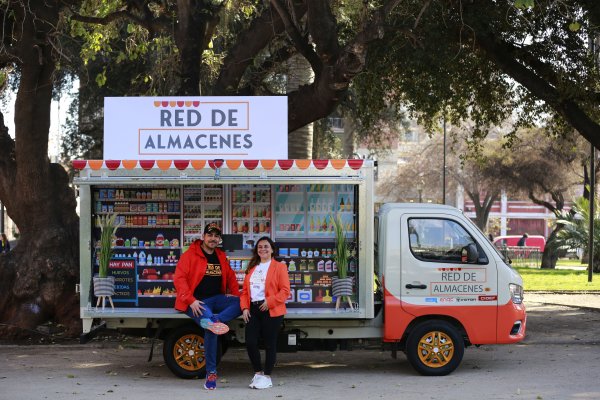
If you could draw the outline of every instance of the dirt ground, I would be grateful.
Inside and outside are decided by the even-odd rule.
[[[223,399],[420,399],[600,399],[600,385],[597,378],[600,365],[600,353],[598,333],[600,310],[546,304],[539,298],[528,299],[528,336],[522,344],[467,348],[461,367],[447,377],[422,377],[413,372],[402,352],[395,361],[389,354],[378,349],[329,352],[321,351],[280,354],[273,376],[274,388],[262,391],[249,389],[248,384],[252,376],[244,348],[230,348],[219,368],[220,378],[216,392],[203,391],[201,380],[181,380],[172,375],[163,363],[159,347],[152,362],[147,362],[148,346],[137,341],[94,341],[86,345],[66,344],[23,346],[8,345],[0,346],[0,399],[121,399],[142,400],[166,398],[179,400],[204,398]]]

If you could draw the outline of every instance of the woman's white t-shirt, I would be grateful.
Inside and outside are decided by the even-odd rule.
[[[267,273],[271,262],[270,259],[268,262],[257,265],[254,271],[250,277],[250,293],[252,302],[265,300],[265,285]]]

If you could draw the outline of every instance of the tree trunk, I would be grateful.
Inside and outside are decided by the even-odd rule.
[[[197,96],[201,94],[200,81],[200,71],[202,60],[202,52],[207,48],[219,21],[218,13],[223,5],[216,5],[206,4],[202,1],[192,0],[177,0],[177,11],[178,21],[175,32],[175,40],[180,54],[179,71],[181,79],[180,87],[177,94],[183,96]]]
[[[536,204],[541,205],[553,212],[557,219],[561,217],[561,212],[564,207],[564,197],[561,191],[548,191],[554,201],[554,204],[551,203],[542,199],[537,198],[532,190],[529,190],[528,197]],[[550,269],[555,269],[558,258],[558,250],[553,248],[550,246],[546,246],[542,256],[541,268]],[[557,233],[565,226],[558,223],[550,235],[547,242],[552,242],[557,235]],[[572,209],[568,212],[573,213]]]
[[[68,334],[73,335],[79,332],[79,303],[74,287],[78,280],[78,220],[75,210],[76,204],[73,190],[69,188],[68,173],[60,166],[49,162],[47,153],[50,122],[50,112],[53,78],[56,62],[53,56],[49,38],[58,22],[58,5],[51,2],[32,2],[23,7],[15,6],[12,16],[19,28],[15,42],[18,47],[20,78],[15,107],[15,140],[13,141],[2,121],[0,128],[0,200],[5,204],[8,215],[15,221],[21,233],[19,242],[11,252],[0,257],[0,337],[6,338],[26,335],[39,324],[52,320],[65,326]]]
[[[288,150],[289,148],[288,158],[293,159],[312,159],[313,135],[313,124],[309,123],[288,134]],[[297,89],[299,86],[310,84],[314,77],[310,64],[301,55],[295,55],[288,61],[288,78],[287,87],[288,91]],[[290,109],[289,112],[296,112]]]
[[[354,139],[355,125],[354,121],[351,117],[345,116],[343,119],[343,137],[342,141],[343,153],[343,157],[350,159],[354,157]]]
[[[558,259],[558,250],[556,249],[550,248],[550,246],[546,246],[542,255],[541,266],[542,269],[555,269]],[[557,235],[558,231],[564,226],[558,224],[551,233],[548,238],[547,242],[552,242]]]
[[[499,198],[500,192],[498,191],[494,191],[490,194],[486,194],[482,202],[480,199],[480,195],[478,189],[474,190],[466,190],[468,196],[473,202],[475,210],[476,215],[475,219],[475,223],[479,228],[483,232],[485,232],[490,212],[494,202]]]

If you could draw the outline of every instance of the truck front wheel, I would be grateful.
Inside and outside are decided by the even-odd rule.
[[[177,328],[170,332],[164,341],[163,352],[163,356],[165,363],[174,375],[184,379],[204,378],[206,374],[205,366],[204,331],[203,329],[194,324],[188,324]],[[219,340],[217,351],[217,363],[219,363],[221,356],[221,340]]]
[[[433,376],[441,376],[449,374],[457,368],[463,358],[465,345],[462,336],[458,330],[448,322],[440,320],[424,322],[414,327],[407,338],[406,347],[406,353],[408,360],[414,369],[422,375]]]

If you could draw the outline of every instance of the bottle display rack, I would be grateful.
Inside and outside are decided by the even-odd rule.
[[[221,185],[199,185],[197,186],[185,186],[183,189],[183,246],[187,247],[194,241],[202,237],[204,227],[210,223],[215,223],[221,230],[223,225],[223,190]]]
[[[334,218],[340,217],[345,235],[349,239],[355,238],[356,224],[355,198],[353,185],[312,184],[310,185],[275,185],[275,238],[280,239],[334,239]]]
[[[231,217],[232,229],[231,234],[243,234],[243,244],[244,248],[252,248],[254,245],[254,241],[263,236],[271,237],[271,185],[232,185],[231,196]]]

